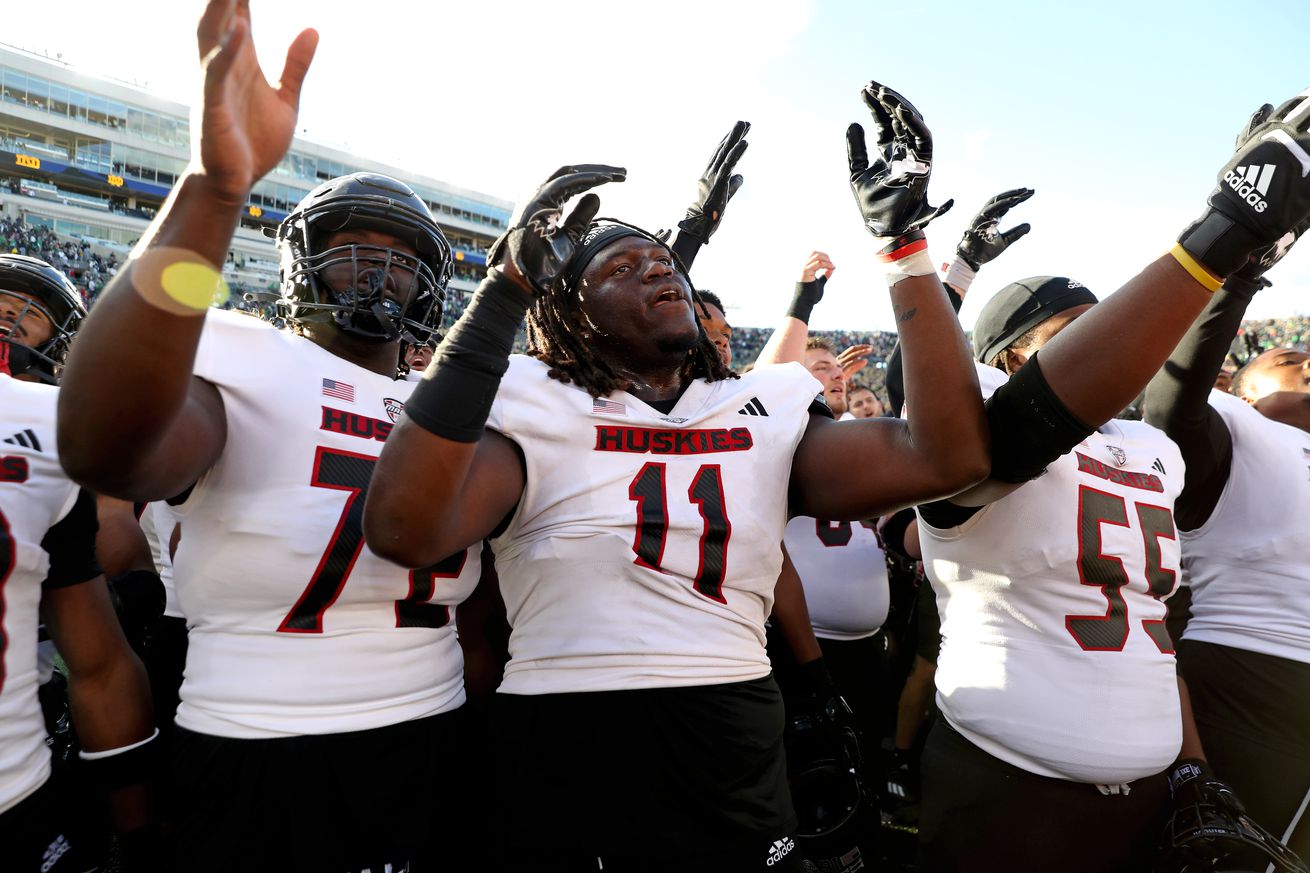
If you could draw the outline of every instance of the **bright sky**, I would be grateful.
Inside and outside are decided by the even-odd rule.
[[[901,91],[923,112],[937,142],[930,202],[954,198],[957,206],[928,229],[935,260],[948,261],[967,221],[993,193],[1025,185],[1038,191],[1001,226],[1028,220],[1034,231],[979,275],[961,315],[969,325],[988,296],[1013,279],[1040,274],[1070,275],[1105,296],[1171,245],[1179,230],[1198,213],[1247,116],[1263,102],[1281,103],[1310,84],[1304,37],[1310,30],[1310,4],[1300,0],[1170,0],[1064,3],[1047,0],[917,0],[893,4],[879,0],[663,0],[648,4],[570,0],[483,0],[455,5],[392,0],[300,3],[253,0],[254,34],[267,73],[276,77],[287,45],[300,28],[314,26],[323,38],[301,102],[305,136],[508,199],[518,200],[564,162],[604,162],[628,167],[628,182],[600,190],[604,213],[656,229],[679,221],[712,149],[738,118],[751,121],[750,147],[738,168],[746,180],[694,271],[697,284],[721,294],[739,325],[771,325],[781,316],[809,250],[828,251],[838,268],[812,323],[817,328],[889,328],[890,306],[848,184],[843,130],[851,121],[869,122],[857,91],[872,78]],[[90,71],[147,82],[152,91],[188,103],[199,90],[193,26],[203,4],[61,0],[59,20],[77,24],[59,31],[9,20],[4,40],[56,54]],[[1260,318],[1310,312],[1310,251],[1293,251],[1250,310]]]

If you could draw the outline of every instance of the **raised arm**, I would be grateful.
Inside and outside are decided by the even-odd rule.
[[[953,308],[933,266],[922,228],[951,204],[934,209],[927,204],[926,191],[932,156],[931,136],[919,113],[902,96],[873,82],[862,93],[878,128],[878,154],[870,162],[862,127],[852,124],[847,133],[852,187],[867,227],[877,239],[903,347],[909,420],[876,419],[838,424],[815,415],[797,451],[792,474],[792,508],[795,513],[837,520],[876,517],[914,503],[954,493],[980,480],[987,473],[988,435],[976,373]],[[830,463],[835,456],[845,459],[841,466]]]
[[[627,171],[599,164],[562,167],[524,204],[509,231],[494,244],[487,260],[493,265],[458,322],[446,335],[381,452],[366,501],[363,524],[366,541],[374,553],[407,567],[426,566],[486,538],[517,504],[525,483],[522,461],[512,440],[485,428],[519,326],[538,291],[549,287],[560,275],[600,206],[596,194],[585,194],[567,219],[561,220],[563,207],[570,199],[606,182],[624,180]]]
[[[729,201],[744,181],[743,176],[734,173],[736,165],[748,146],[745,137],[750,128],[749,122],[738,121],[717,147],[698,183],[697,195],[679,226],[679,230],[671,248],[689,272],[701,247],[707,245],[710,238],[718,228]]]
[[[219,272],[251,186],[275,167],[289,145],[295,129],[300,89],[316,47],[317,33],[307,29],[291,45],[278,87],[269,86],[259,66],[251,36],[248,4],[231,0],[210,0],[197,30],[199,54],[205,75],[202,118],[192,150],[192,161],[122,270],[113,279],[82,326],[63,373],[59,407],[59,451],[62,464],[74,478],[112,496],[135,500],[170,497],[187,487],[218,457],[226,438],[223,408],[216,390],[191,376],[206,309],[227,294]]]
[[[813,309],[822,299],[827,282],[835,271],[835,266],[825,252],[813,251],[802,268],[801,277],[796,284],[793,299],[781,324],[772,334],[756,360],[756,366],[794,362],[804,363],[809,321]]]
[[[994,500],[1040,474],[1044,467],[1130,403],[1152,378],[1223,281],[1301,224],[1310,212],[1310,180],[1304,173],[1310,165],[1310,92],[1305,92],[1274,111],[1259,110],[1239,137],[1237,151],[1221,171],[1202,216],[1183,231],[1175,248],[1058,334],[987,402],[993,438],[993,479],[952,502],[974,507]],[[1260,191],[1239,168],[1264,167]]]
[[[1240,270],[1229,277],[1147,387],[1144,411],[1146,420],[1169,435],[1179,446],[1186,466],[1185,484],[1176,504],[1175,516],[1182,530],[1196,529],[1209,518],[1225,488],[1231,468],[1232,438],[1225,421],[1209,403],[1209,396],[1253,295],[1270,284],[1263,274],[1281,259],[1307,228],[1304,221],[1275,244],[1252,256]],[[1271,108],[1267,104],[1254,118],[1266,117]]]

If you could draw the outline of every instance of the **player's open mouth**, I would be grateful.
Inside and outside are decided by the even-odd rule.
[[[656,307],[668,303],[686,303],[687,299],[684,293],[679,289],[675,287],[671,287],[662,290],[656,295],[651,305]]]

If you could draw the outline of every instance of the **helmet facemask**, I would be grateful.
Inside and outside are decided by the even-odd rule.
[[[7,315],[0,323],[0,372],[7,372],[16,377],[26,375],[54,385],[68,353],[72,339],[86,312],[76,289],[54,268],[37,259],[5,255],[0,263],[0,299],[16,311],[12,323]],[[16,336],[26,320],[41,317],[50,324],[51,337],[39,343],[29,344]]]
[[[336,179],[313,191],[277,230],[282,263],[282,297],[288,320],[297,323],[333,323],[341,332],[372,342],[426,343],[439,326],[452,267],[451,248],[422,200],[400,182],[367,173]],[[417,256],[384,246],[359,243],[324,248],[325,241],[335,232],[364,229],[388,234],[410,245]],[[330,274],[335,278],[331,286],[325,278]]]

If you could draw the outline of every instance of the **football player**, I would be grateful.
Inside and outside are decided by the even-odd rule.
[[[1185,486],[1176,508],[1185,569],[1191,582],[1192,612],[1178,654],[1179,667],[1190,687],[1198,727],[1213,769],[1239,792],[1250,814],[1305,858],[1310,855],[1310,707],[1310,563],[1306,561],[1310,530],[1310,356],[1304,349],[1276,348],[1261,352],[1236,373],[1227,394],[1217,382],[1252,295],[1269,282],[1262,276],[1306,229],[1302,225],[1249,262],[1226,282],[1146,391],[1146,419],[1164,429],[1180,446],[1186,466]],[[1256,113],[1242,139],[1310,108],[1310,94],[1303,94],[1274,111],[1268,104]],[[1282,170],[1263,163],[1248,165],[1268,177]]]
[[[865,98],[881,106],[879,154],[870,162],[858,124],[849,131],[852,183],[863,217],[879,240],[902,327],[916,413],[913,435],[904,423],[884,420],[837,426],[825,409],[807,416],[818,385],[799,365],[764,367],[735,379],[696,321],[694,292],[678,258],[654,236],[619,222],[592,223],[600,200],[588,193],[565,219],[563,204],[601,183],[625,179],[625,170],[597,165],[565,166],[525,203],[510,231],[493,249],[489,276],[443,342],[379,460],[365,515],[366,536],[373,549],[406,565],[421,565],[490,535],[512,631],[509,663],[497,699],[503,763],[511,784],[507,867],[517,870],[799,870],[781,748],[784,716],[764,648],[764,625],[778,577],[787,511],[842,520],[869,517],[924,492],[950,493],[982,475],[983,428],[973,375],[950,307],[921,251],[922,227],[940,212],[925,203],[932,147],[921,117],[898,96],[874,83]],[[527,313],[532,357],[510,356],[514,333]],[[907,149],[920,157],[911,165],[895,160]]]
[[[312,30],[295,38],[278,87],[268,85],[255,58],[246,3],[209,2],[197,30],[206,86],[193,165],[84,325],[84,345],[69,358],[60,426],[61,461],[76,478],[127,500],[171,499],[184,531],[174,557],[174,582],[190,631],[174,744],[174,839],[178,867],[189,870],[399,870],[422,865],[455,828],[452,795],[441,787],[443,759],[456,747],[456,711],[464,699],[461,655],[449,614],[478,580],[479,553],[452,548],[453,559],[407,572],[364,549],[360,521],[376,456],[414,385],[396,378],[401,342],[423,343],[439,323],[451,249],[422,200],[395,179],[363,173],[331,180],[313,190],[278,228],[284,301],[293,331],[209,307],[225,290],[218,272],[251,186],[278,164],[294,132],[299,92],[318,39]]]
[[[153,870],[155,842],[148,790],[156,744],[147,679],[121,630],[95,551],[98,524],[95,498],[67,478],[55,457],[56,388],[52,384],[85,311],[78,292],[60,271],[34,258],[5,254],[0,255],[0,425],[5,436],[0,447],[0,710],[0,869],[34,873],[85,869],[92,847],[74,845],[77,838],[69,829],[70,808],[51,779],[51,763],[38,693],[37,625],[43,620],[66,666],[71,711],[80,743],[83,775],[109,790],[126,870]]]
[[[941,714],[924,754],[920,836],[926,870],[1018,868],[1098,871],[1147,869],[1169,804],[1166,770],[1183,796],[1199,771],[1190,759],[1202,756],[1197,738],[1185,732],[1186,690],[1178,686],[1163,604],[1178,578],[1178,535],[1171,510],[1182,485],[1181,458],[1173,443],[1148,425],[1113,420],[1153,375],[1222,281],[1302,222],[1310,211],[1310,184],[1300,170],[1310,136],[1303,113],[1279,118],[1243,137],[1199,219],[1186,228],[1172,251],[1103,303],[1069,279],[1042,277],[1009,286],[985,306],[973,334],[991,421],[993,468],[988,483],[919,511],[923,559],[938,595],[943,639],[936,677]],[[1242,191],[1237,167],[1269,165],[1272,182],[1260,209]],[[1022,842],[1006,833],[1006,822],[1030,821]],[[1067,391],[1078,383],[1089,389],[1077,400]],[[1115,838],[1084,839],[1089,830]]]

